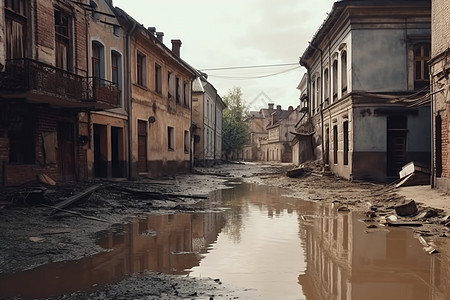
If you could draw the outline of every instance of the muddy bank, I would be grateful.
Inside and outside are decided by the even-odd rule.
[[[229,164],[207,169],[196,169],[195,174],[183,175],[155,180],[127,181],[115,182],[101,181],[79,184],[59,184],[55,187],[38,185],[30,185],[19,188],[3,189],[1,198],[0,222],[0,239],[5,242],[0,244],[0,273],[15,273],[52,262],[75,260],[109,250],[102,248],[95,243],[99,233],[106,229],[121,230],[119,225],[126,223],[130,220],[149,213],[194,211],[202,209],[195,205],[202,201],[201,197],[182,197],[184,196],[205,196],[217,189],[226,188],[229,181],[243,181],[285,188],[285,195],[307,200],[326,201],[342,209],[361,210],[368,212],[367,221],[378,225],[383,217],[395,214],[394,206],[406,200],[395,193],[395,189],[391,186],[362,182],[351,182],[329,176],[323,176],[313,164],[301,178],[289,178],[284,175],[291,165],[267,164]],[[134,275],[125,278],[118,283],[107,286],[95,292],[85,294],[81,293],[57,297],[61,299],[106,299],[110,298],[135,299],[143,298],[150,299],[211,298],[220,299],[243,298],[253,291],[238,291],[214,278],[198,279],[150,273],[143,276]],[[436,209],[436,214],[431,214],[419,221],[426,225],[416,229],[421,235],[432,236],[446,236],[447,228],[441,224],[444,215]],[[70,212],[60,211],[55,213],[49,206],[78,193],[94,185],[101,185],[93,193],[67,207]],[[38,190],[44,188],[44,198],[38,201],[29,198],[30,192]],[[417,220],[417,216],[404,220]],[[427,210],[419,207],[421,213]],[[142,192],[148,193],[147,198]]]

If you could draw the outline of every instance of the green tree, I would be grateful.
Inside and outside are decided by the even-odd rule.
[[[227,107],[224,111],[223,116],[223,126],[222,130],[223,146],[223,150],[226,155],[226,160],[234,152],[242,150],[245,144],[248,142],[250,129],[248,124],[246,121],[247,108],[243,102],[241,89],[238,87],[234,87],[233,89],[229,90],[228,95],[222,97]]]

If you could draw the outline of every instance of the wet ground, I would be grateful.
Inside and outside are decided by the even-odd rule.
[[[299,178],[288,178],[283,175],[290,165],[232,164],[209,169],[198,169],[196,174],[135,182],[94,182],[103,185],[91,195],[67,208],[70,212],[56,212],[29,197],[41,186],[25,186],[20,189],[4,189],[0,216],[0,297],[76,299],[263,299],[283,298],[288,299],[379,299],[389,295],[399,299],[444,299],[448,291],[449,264],[447,257],[448,248],[446,227],[441,224],[445,215],[439,210],[431,210],[418,206],[422,217],[400,218],[404,223],[413,221],[423,226],[411,228],[394,228],[385,226],[385,218],[395,214],[393,207],[404,200],[389,186],[367,183],[355,183],[321,175],[313,165],[306,176]],[[44,198],[48,206],[85,189],[89,184],[48,186]],[[208,195],[208,201],[194,195]]]

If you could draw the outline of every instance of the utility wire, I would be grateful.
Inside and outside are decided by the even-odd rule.
[[[255,76],[232,76],[216,75],[208,74],[209,77],[213,77],[217,78],[237,80],[256,79],[265,78],[274,76],[289,72],[300,68],[300,66],[296,66],[295,68],[292,68],[278,72],[270,74]]]
[[[272,67],[277,67],[299,65],[298,61],[297,63],[293,63],[273,64],[263,65],[243,66],[226,67],[208,68],[201,68],[198,70],[203,71],[215,71],[224,70],[243,69],[259,68]]]

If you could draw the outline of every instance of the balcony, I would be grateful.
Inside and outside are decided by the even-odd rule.
[[[111,108],[115,108],[120,106],[120,96],[121,92],[118,87],[118,85],[110,81],[94,77],[90,77],[85,79],[84,93],[84,97],[85,101],[90,102],[102,104],[107,106],[111,106]]]
[[[0,72],[0,97],[7,98],[22,98],[34,103],[43,103],[52,105],[58,107],[80,109],[99,110],[117,108],[119,104],[120,91],[118,90],[117,85],[109,84],[92,84],[92,80],[73,73],[68,72],[47,64],[29,59],[15,59],[13,60],[7,60],[4,72]]]

